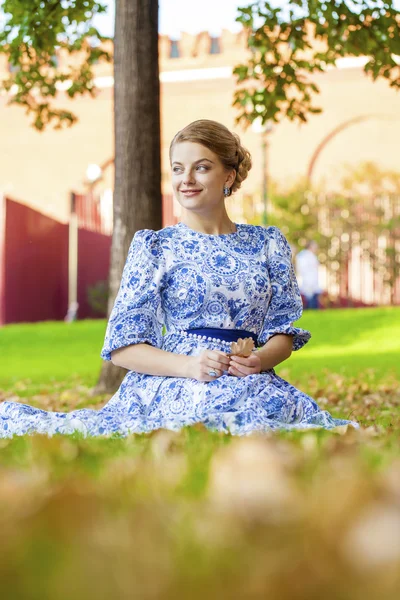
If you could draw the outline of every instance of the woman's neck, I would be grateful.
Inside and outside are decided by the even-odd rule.
[[[212,214],[214,215],[199,215],[185,210],[181,220],[186,226],[198,232],[210,235],[219,235],[233,233],[236,231],[236,226],[231,220],[226,212],[225,212],[220,215]]]

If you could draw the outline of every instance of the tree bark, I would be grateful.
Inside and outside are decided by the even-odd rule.
[[[117,0],[114,45],[114,107],[115,143],[114,227],[112,239],[108,315],[111,311],[120,283],[122,272],[132,237],[136,231],[145,228],[157,230],[162,226],[160,135],[160,97],[158,51],[158,0]],[[104,361],[95,393],[114,393],[127,371]]]

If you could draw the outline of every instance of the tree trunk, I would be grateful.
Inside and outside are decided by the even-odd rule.
[[[132,237],[136,231],[145,228],[157,230],[162,226],[160,137],[160,98],[158,52],[158,0],[117,0],[114,45],[114,97],[115,153],[114,217],[109,284],[110,293],[108,310],[110,314],[120,283],[122,272]],[[104,361],[95,393],[114,392],[127,371]]]

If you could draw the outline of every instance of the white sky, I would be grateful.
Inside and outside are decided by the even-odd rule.
[[[172,37],[179,36],[179,32],[196,33],[203,31],[218,34],[223,28],[235,31],[240,30],[240,23],[235,23],[235,19],[238,14],[237,7],[250,4],[249,0],[159,0],[159,30],[161,34],[167,34]],[[95,23],[103,35],[113,35],[114,20],[115,0],[105,0],[109,6],[108,15],[99,15]]]
[[[161,34],[166,34],[172,37],[178,37],[181,31],[194,34],[203,31],[208,31],[212,34],[218,35],[223,28],[233,31],[238,31],[242,27],[235,20],[238,15],[237,7],[242,6],[248,6],[252,0],[159,0],[159,30]],[[108,7],[107,14],[102,14],[95,18],[94,23],[103,35],[113,36],[114,24],[115,0],[102,0]],[[276,6],[287,6],[287,0],[272,0],[272,4]],[[400,0],[394,0],[395,9],[400,10]],[[0,0],[0,22],[1,24],[3,11],[1,9],[4,0]]]
[[[166,34],[173,38],[178,37],[181,31],[194,34],[203,31],[208,31],[212,34],[218,35],[223,28],[238,32],[242,26],[234,20],[238,15],[237,7],[249,6],[252,0],[159,0],[159,30],[161,34]],[[114,22],[115,0],[103,0],[109,7],[108,14],[99,16],[95,20],[95,24],[103,35],[112,36],[114,29]],[[272,0],[272,4],[276,6],[287,5],[287,0]],[[398,11],[400,8],[400,0],[394,0],[394,6]]]

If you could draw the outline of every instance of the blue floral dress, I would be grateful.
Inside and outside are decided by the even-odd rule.
[[[209,235],[197,232],[181,223],[158,231],[143,230],[136,233],[130,248],[118,294],[109,320],[101,356],[110,361],[112,351],[132,344],[147,343],[166,351],[194,356],[208,348],[229,352],[230,344],[217,338],[201,336],[186,331],[196,328],[218,328],[247,330],[257,335],[259,346],[264,345],[274,334],[289,334],[293,336],[293,349],[298,350],[310,339],[310,333],[292,325],[302,315],[302,304],[292,264],[290,246],[278,228],[239,224],[235,233],[220,235]],[[334,418],[326,411],[320,409],[314,400],[280,377],[272,370],[240,378],[226,374],[208,383],[186,378],[154,376],[128,371],[118,391],[101,410],[81,409],[68,413],[49,412],[26,405],[7,401],[0,404],[0,438],[37,432],[46,434],[79,432],[91,436],[148,432],[160,428],[177,430],[184,426],[201,422],[211,429],[241,435],[278,429],[331,428],[349,423],[357,428],[357,423]]]

